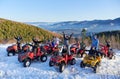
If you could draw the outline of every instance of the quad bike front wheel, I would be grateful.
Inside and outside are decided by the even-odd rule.
[[[42,55],[40,59],[41,59],[42,62],[46,62],[47,60],[47,56],[46,55]]]
[[[9,56],[13,55],[10,51],[9,53],[8,51],[7,56]]]
[[[107,58],[111,59],[115,59],[115,57],[116,56],[112,55]]]
[[[115,55],[114,52],[110,52],[108,55],[108,58],[111,59],[115,59]]]
[[[54,65],[53,61],[50,61],[49,64],[50,68],[51,67]]]
[[[75,58],[73,58],[70,63],[72,65],[76,64],[76,62]]]
[[[80,66],[81,68],[85,68],[85,63],[84,65],[83,61],[81,61]]]
[[[59,72],[63,72],[65,68],[65,64],[63,63],[62,62],[59,66]]]
[[[31,64],[31,60],[30,59],[26,59],[23,63],[24,68],[25,67],[29,67]]]
[[[97,63],[94,68],[93,66],[93,70],[95,74],[96,73],[99,71],[99,65]]]

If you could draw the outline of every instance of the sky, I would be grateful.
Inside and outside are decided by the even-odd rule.
[[[98,19],[102,20],[107,19],[114,19],[120,17],[120,0],[0,0],[0,18],[3,18],[12,20],[22,22],[52,22],[69,21],[76,21],[91,20]]]

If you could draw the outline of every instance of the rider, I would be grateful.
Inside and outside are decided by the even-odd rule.
[[[61,41],[58,37],[54,37],[53,35],[53,39],[52,43],[53,47],[58,47],[60,41]]]
[[[55,45],[58,46],[61,40],[57,37],[55,37]]]
[[[107,41],[106,39],[106,46],[110,52],[112,50],[110,41]]]
[[[20,36],[16,37],[14,37],[17,41],[17,46],[19,51],[21,48],[21,43],[22,37]]]
[[[52,44],[51,40],[49,40],[45,43],[48,44],[51,48]]]
[[[70,40],[73,34],[73,33],[69,35],[71,36],[66,35],[63,31],[63,34],[64,44],[67,48],[68,50],[69,42]]]
[[[92,45],[90,46],[95,47],[95,50],[98,50],[99,46],[99,38],[98,40],[97,35],[91,35]]]
[[[77,49],[77,53],[80,48],[80,43],[77,39],[76,41],[77,42],[70,47],[73,47]]]
[[[43,41],[39,41],[35,38],[32,39],[32,40],[34,44],[33,47],[32,51],[33,51],[35,55],[37,52],[37,48],[39,48],[39,43],[40,43]]]
[[[80,49],[83,49],[84,50],[86,46],[84,42],[82,41],[80,44]]]
[[[91,37],[92,43],[91,48],[89,52],[89,55],[93,56],[95,59],[97,54],[98,56],[99,54],[98,50],[99,46],[99,38],[98,40],[97,35],[91,35]]]
[[[77,40],[75,44],[78,50],[79,48],[80,50],[80,42]]]
[[[110,43],[111,42],[106,40],[106,45],[109,49],[111,47]]]

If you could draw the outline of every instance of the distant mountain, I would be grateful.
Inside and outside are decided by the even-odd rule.
[[[51,23],[44,22],[40,23],[42,22],[26,22],[29,24],[35,25],[42,28],[53,31],[57,32],[61,32],[64,31],[68,33],[73,32],[76,34],[79,34],[81,31],[81,29],[86,28],[88,32],[98,32],[96,33],[100,32],[109,31],[116,30],[120,30],[120,18],[116,18],[116,19],[111,20],[113,19],[105,20],[99,20],[85,21],[71,21],[61,22],[57,22],[53,23],[55,22]]]
[[[52,36],[60,36],[60,35],[46,30],[39,28],[35,26],[22,23],[13,21],[0,18],[0,42],[4,40],[13,40],[15,36],[22,36],[24,42],[25,41],[31,41],[33,37],[36,37],[40,39],[40,40],[49,39],[47,38],[52,38]]]
[[[51,30],[49,29],[53,27],[47,27],[49,26],[55,23],[56,22],[25,22],[26,24],[30,24],[44,29],[49,30]]]

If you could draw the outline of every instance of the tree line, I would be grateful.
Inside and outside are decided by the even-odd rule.
[[[21,36],[23,38],[23,42],[28,42],[33,40],[31,39],[35,37],[38,38],[41,40],[44,40],[51,39],[53,35],[54,36],[59,36],[61,35],[48,31],[41,28],[36,27],[31,25],[26,24],[12,21],[0,18],[0,42],[4,42],[2,41],[8,42],[10,40],[14,40],[14,37],[19,36]]]

